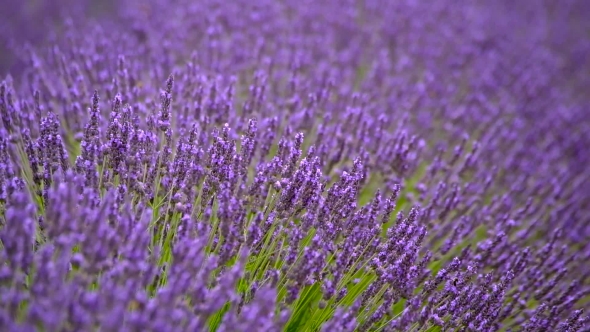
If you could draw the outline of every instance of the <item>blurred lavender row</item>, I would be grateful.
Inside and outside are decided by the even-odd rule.
[[[0,331],[589,331],[590,323],[590,171],[589,77],[590,65],[590,6],[583,1],[482,1],[291,0],[55,1],[3,1],[0,17],[1,69],[0,95]]]

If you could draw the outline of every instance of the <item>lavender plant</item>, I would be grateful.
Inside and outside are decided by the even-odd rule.
[[[115,13],[87,21],[82,13],[94,3],[81,1],[61,24],[51,23],[44,41],[28,44],[15,33],[10,36],[15,54],[27,65],[5,76],[0,88],[0,331],[589,331],[590,298],[590,174],[584,169],[589,161],[590,128],[584,79],[571,73],[590,68],[575,56],[589,45],[571,37],[585,22],[571,18],[588,6],[569,0],[557,9],[547,1],[436,1],[301,1],[131,0],[122,2]],[[16,19],[11,31],[20,29]]]

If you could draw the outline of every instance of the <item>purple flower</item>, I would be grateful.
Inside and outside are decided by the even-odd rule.
[[[113,6],[63,0],[50,8],[41,3],[12,1],[0,29],[0,72],[0,330],[261,331],[429,331],[434,329],[468,331],[585,331],[589,329],[590,223],[586,145],[590,144],[585,52],[588,6],[572,0],[556,7],[545,1],[497,2],[325,1],[126,1]],[[43,28],[33,32],[25,22],[35,22]]]

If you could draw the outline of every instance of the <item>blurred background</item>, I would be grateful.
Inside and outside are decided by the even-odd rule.
[[[18,55],[24,46],[28,45],[43,46],[50,45],[55,33],[60,30],[67,18],[71,18],[75,20],[102,20],[117,21],[122,18],[117,7],[120,1],[112,0],[0,0],[0,76],[4,76],[8,73],[15,75],[22,71],[26,63],[19,61]]]
[[[590,86],[590,1],[584,0],[475,0],[467,3],[482,17],[486,17],[486,23],[491,31],[496,30],[505,34],[500,38],[531,40],[550,50],[561,59],[561,74],[572,87],[572,92],[578,98],[590,100],[586,92]],[[8,73],[17,77],[27,65],[20,55],[28,45],[41,46],[49,46],[56,37],[67,18],[90,24],[114,24],[119,29],[133,29],[134,20],[138,17],[137,12],[150,10],[150,7],[170,7],[191,3],[185,0],[173,0],[169,1],[149,0],[143,1],[129,0],[0,0],[0,76],[4,77]],[[460,2],[449,1],[450,5],[465,5]],[[213,2],[210,0],[195,0],[195,2]]]

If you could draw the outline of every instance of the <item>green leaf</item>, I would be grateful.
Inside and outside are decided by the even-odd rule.
[[[211,331],[215,331],[219,328],[219,324],[220,325],[224,315],[228,312],[231,306],[231,304],[230,303],[226,303],[222,308],[209,319],[209,323],[208,323],[210,332]]]
[[[304,330],[304,327],[310,323],[313,311],[313,308],[317,306],[317,304],[321,298],[322,294],[319,283],[314,283],[313,285],[305,287],[295,305],[295,310],[288,323],[285,331],[290,332],[295,332]]]

